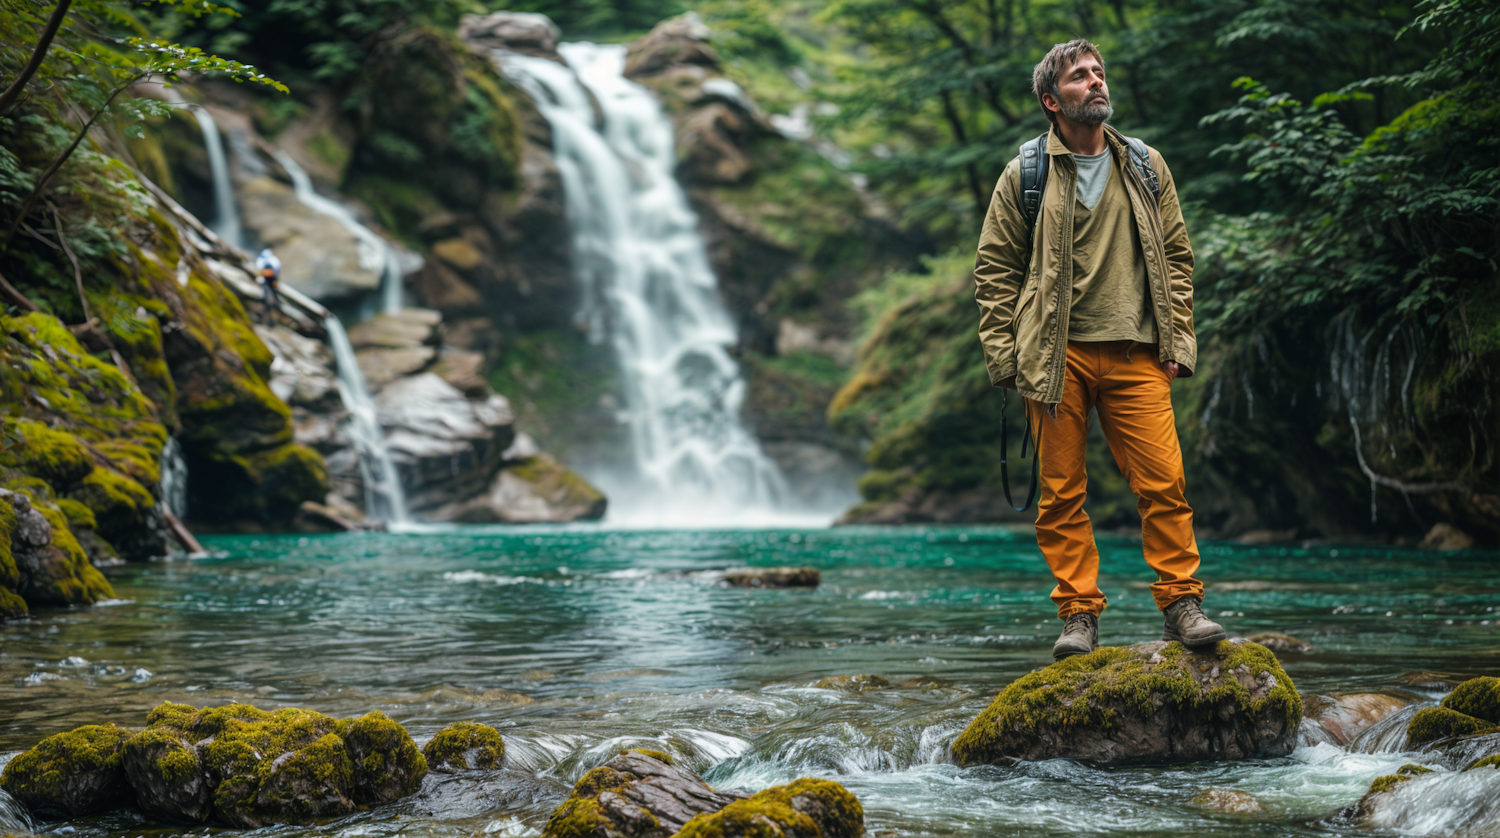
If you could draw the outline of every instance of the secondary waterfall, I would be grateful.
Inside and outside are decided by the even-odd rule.
[[[202,133],[209,162],[213,186],[215,216],[209,227],[222,239],[232,246],[243,248],[244,244],[241,225],[221,135],[213,117],[205,107],[193,106],[193,110]]]
[[[180,520],[185,519],[188,513],[187,478],[187,464],[181,448],[175,437],[170,437],[161,451],[160,482],[162,501],[166,509]]]
[[[572,232],[572,257],[585,302],[580,314],[595,340],[609,339],[620,365],[638,485],[611,492],[611,508],[633,518],[703,521],[707,518],[739,518],[776,509],[783,490],[781,474],[738,420],[746,385],[728,348],[736,342],[736,329],[721,300],[695,216],[673,174],[676,163],[673,125],[649,91],[623,78],[625,47],[577,43],[558,48],[572,70],[551,60],[497,52],[503,71],[529,94],[552,128],[555,161],[562,179]],[[596,124],[596,101],[603,118]]]
[[[341,323],[336,316],[330,316],[324,321],[336,359],[340,398],[350,417],[344,428],[357,449],[365,495],[365,512],[371,517],[393,523],[405,523],[407,519],[405,500],[398,473],[390,456],[372,399],[369,394],[353,348]]]
[[[365,270],[379,270],[381,277],[380,293],[382,310],[386,313],[400,312],[402,305],[402,271],[398,254],[386,241],[358,221],[346,207],[317,193],[305,171],[285,151],[277,151],[276,158],[292,179],[297,200],[314,211],[333,218],[357,237],[359,263]]]

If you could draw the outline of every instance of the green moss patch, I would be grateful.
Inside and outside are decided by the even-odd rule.
[[[1457,686],[1452,693],[1443,699],[1441,706],[1493,724],[1500,724],[1500,677],[1491,676],[1471,679]]]
[[[504,759],[505,747],[500,732],[489,726],[475,723],[461,722],[450,725],[437,733],[424,747],[423,754],[429,766],[434,769],[477,769],[486,770],[499,768]]]
[[[1492,733],[1500,731],[1500,726],[1442,706],[1428,708],[1418,711],[1407,725],[1407,747],[1414,747],[1448,737]]]
[[[1399,785],[1419,775],[1433,773],[1432,769],[1417,765],[1410,764],[1400,767],[1395,774],[1378,777],[1371,784],[1368,794],[1374,794],[1387,793]]]
[[[10,761],[0,775],[0,787],[31,811],[38,814],[73,817],[107,811],[127,801],[129,791],[122,765],[123,746],[130,734],[112,725],[93,725],[48,737],[33,748]]]
[[[403,726],[377,710],[362,717],[340,723],[339,733],[353,763],[354,802],[367,805],[390,802],[417,792],[428,769],[428,763]]]
[[[745,836],[797,835],[806,838],[857,838],[864,833],[863,810],[859,801],[840,784],[826,780],[803,778],[790,784],[765,790],[747,799],[731,803],[717,813],[696,816],[678,832],[676,838],[738,838]]]

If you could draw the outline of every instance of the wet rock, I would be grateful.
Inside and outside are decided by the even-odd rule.
[[[731,587],[760,588],[772,588],[817,587],[820,583],[820,573],[815,567],[798,567],[737,568],[720,571],[712,571],[702,574],[703,578],[713,582]]]
[[[1332,696],[1304,696],[1304,719],[1300,736],[1306,741],[1325,741],[1341,747],[1347,745],[1362,733],[1397,711],[1411,704],[1411,700],[1401,696],[1377,693],[1355,693]]]
[[[467,770],[489,770],[498,768],[503,764],[505,749],[504,742],[499,732],[490,726],[474,723],[461,722],[452,724],[438,732],[423,749],[423,754],[431,768],[438,771]]]
[[[350,345],[357,350],[368,348],[412,348],[425,345],[436,346],[441,342],[440,325],[443,319],[438,312],[426,309],[406,308],[398,312],[378,315],[372,319],[361,322],[349,330]]]
[[[1396,680],[1414,689],[1428,691],[1450,691],[1456,686],[1466,680],[1464,676],[1450,673],[1432,672],[1413,672],[1400,675]]]
[[[437,508],[426,515],[430,520],[460,523],[558,523],[599,520],[606,511],[607,499],[583,478],[545,455],[538,455],[507,464],[495,477],[487,492],[477,497]]]
[[[338,221],[301,204],[292,188],[267,176],[250,179],[239,187],[238,192],[244,225],[266,246],[273,248],[283,263],[282,282],[319,301],[357,298],[381,287],[381,255],[362,252],[366,245]]]
[[[334,369],[334,352],[323,342],[300,334],[290,328],[279,326],[256,326],[254,330],[274,356],[270,369],[271,374],[269,385],[276,396],[294,408],[300,407],[315,411],[332,412],[342,408]]]
[[[1426,708],[1417,712],[1407,726],[1407,747],[1412,748],[1452,737],[1462,737],[1500,732],[1499,725],[1441,706]]]
[[[850,692],[861,692],[872,689],[882,689],[890,687],[890,681],[878,675],[857,674],[853,675],[830,676],[825,677],[816,682],[813,686],[818,689],[838,690]]]
[[[1420,765],[1408,764],[1398,768],[1395,774],[1378,777],[1373,781],[1368,791],[1357,803],[1347,807],[1338,814],[1337,820],[1356,821],[1367,819],[1372,812],[1380,796],[1389,794],[1392,790],[1418,776],[1434,773],[1432,769]]]
[[[637,751],[627,751],[584,775],[575,786],[571,796],[552,815],[543,831],[544,838],[604,838],[621,835],[643,838],[666,838],[677,833],[696,816],[715,813],[744,796],[740,794],[715,790],[695,774]]]
[[[561,35],[560,29],[544,14],[520,12],[496,12],[483,16],[471,14],[462,17],[457,34],[461,40],[478,50],[504,49],[538,57],[557,57],[556,47]]]
[[[330,506],[309,501],[304,501],[300,508],[298,516],[294,520],[294,524],[299,532],[347,532],[357,530],[362,528],[359,522],[340,513]]]
[[[385,430],[387,446],[402,478],[409,508],[419,512],[481,496],[504,462],[503,454],[514,440],[514,416],[506,399],[491,392],[483,399],[471,399],[433,372],[391,382],[375,399],[379,421]]]
[[[1418,545],[1421,549],[1444,550],[1460,550],[1471,549],[1476,545],[1473,537],[1449,523],[1440,522],[1432,526]]]
[[[829,780],[802,778],[790,784],[764,790],[747,799],[733,802],[715,814],[697,816],[677,833],[678,838],[719,838],[723,836],[751,836],[770,835],[803,836],[807,838],[858,838],[864,834],[863,809],[858,800],[840,784]]]
[[[482,353],[446,347],[442,350],[438,363],[430,371],[470,398],[483,398],[489,395],[489,385],[484,376],[485,357]]]
[[[124,753],[124,770],[142,811],[176,820],[197,823],[206,822],[213,814],[213,789],[199,753],[188,736],[166,725],[141,732],[126,743]]]
[[[353,798],[356,803],[367,805],[387,803],[415,793],[428,769],[426,760],[404,728],[379,711],[374,711],[360,718],[341,722],[338,730],[353,766]]]
[[[357,352],[356,359],[367,386],[372,393],[379,392],[392,382],[417,373],[429,367],[437,358],[438,352],[437,347],[425,346],[397,348],[367,348]]]
[[[626,57],[625,76],[632,79],[657,73],[674,66],[695,65],[717,69],[719,65],[717,54],[709,44],[712,32],[696,13],[689,12],[658,24],[644,37],[630,44]]]
[[[1441,702],[1441,706],[1493,724],[1500,724],[1500,677],[1481,677],[1469,680],[1459,685]]]
[[[1107,647],[1059,662],[1015,681],[953,742],[953,753],[960,765],[1068,758],[1103,766],[1280,757],[1292,752],[1302,714],[1302,700],[1273,654],[1266,648],[1235,638],[1208,650],[1192,651],[1178,643],[1157,642],[1131,647]]]
[[[1465,771],[1484,769],[1491,769],[1500,770],[1500,752],[1477,760],[1465,767]]]
[[[1265,632],[1247,636],[1246,640],[1263,646],[1278,654],[1289,653],[1307,653],[1313,651],[1313,646],[1309,643],[1291,635],[1277,632]]]
[[[130,734],[112,725],[93,725],[48,737],[31,749],[11,760],[0,774],[0,787],[34,814],[45,816],[75,817],[107,811],[128,802],[130,790],[122,765],[123,747]]]
[[[89,604],[114,595],[110,585],[92,564],[70,529],[65,515],[56,504],[34,500],[30,493],[0,489],[0,548],[0,576],[0,616],[19,617],[28,613],[27,603],[51,605]]]
[[[1254,795],[1241,790],[1216,788],[1204,790],[1193,798],[1193,803],[1202,807],[1233,814],[1255,814],[1264,811],[1264,807]]]

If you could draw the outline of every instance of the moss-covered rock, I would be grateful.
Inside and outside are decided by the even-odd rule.
[[[157,725],[133,737],[124,746],[124,769],[139,806],[145,812],[174,820],[199,823],[209,820],[213,813],[213,787],[198,751],[185,734],[169,725]]]
[[[476,723],[460,722],[449,725],[437,733],[423,749],[423,755],[431,769],[440,771],[477,769],[486,770],[499,768],[504,760],[505,746],[500,733],[492,727]]]
[[[1457,686],[1441,703],[1442,707],[1479,719],[1492,724],[1500,725],[1500,677],[1489,676],[1471,679]]]
[[[0,586],[11,589],[19,599],[34,605],[68,605],[89,604],[115,596],[110,585],[92,564],[69,528],[67,518],[55,504],[35,499],[30,492],[15,492],[0,488],[0,576]]]
[[[837,782],[804,777],[790,784],[767,789],[749,798],[732,803],[716,813],[696,816],[677,834],[678,838],[740,838],[744,836],[796,835],[800,838],[857,838],[864,833],[863,809],[857,798]]]
[[[1434,773],[1432,769],[1413,764],[1407,764],[1399,768],[1394,774],[1381,776],[1374,779],[1365,795],[1356,803],[1339,812],[1339,819],[1349,821],[1359,821],[1367,818],[1373,810],[1376,800],[1382,795],[1387,794],[1402,784],[1418,776]]]
[[[122,764],[123,747],[130,734],[112,725],[92,725],[49,737],[8,763],[0,775],[0,786],[30,811],[39,815],[71,817],[107,811],[129,801],[129,788]]]
[[[695,774],[634,750],[623,753],[584,775],[575,786],[571,796],[553,814],[543,830],[543,838],[609,838],[620,834],[637,838],[666,838],[675,834],[697,816],[717,812],[743,796],[715,790]]]
[[[1422,709],[1413,716],[1407,727],[1407,747],[1414,747],[1427,744],[1447,737],[1494,733],[1500,730],[1500,726],[1449,708],[1440,706]]]
[[[1103,647],[1088,655],[1072,657],[1014,681],[956,739],[951,749],[960,764],[968,765],[1009,760],[1075,759],[1101,765],[1277,757],[1292,752],[1302,714],[1302,699],[1271,651],[1237,638],[1220,642],[1214,649],[1195,651],[1176,643],[1159,642],[1130,647]]]
[[[340,723],[339,733],[353,763],[354,801],[367,805],[391,802],[416,792],[428,770],[428,763],[403,726],[377,710],[362,717]]]
[[[1495,754],[1476,760],[1463,769],[1466,771],[1489,768],[1490,769],[1500,770],[1500,754]]]

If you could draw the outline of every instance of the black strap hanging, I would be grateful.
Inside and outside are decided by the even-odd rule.
[[[1032,462],[1030,484],[1024,504],[1018,507],[1013,500],[1010,485],[1008,467],[1008,420],[1005,415],[1008,398],[1008,391],[1002,390],[1002,417],[1000,433],[1001,457],[1000,468],[1003,491],[1008,504],[1015,512],[1027,512],[1037,499],[1039,485],[1040,441],[1041,425],[1039,421],[1034,437],[1031,424],[1023,405],[1023,419],[1027,427],[1022,442],[1021,459],[1027,456],[1028,444],[1035,440],[1035,449],[1032,453]]]

